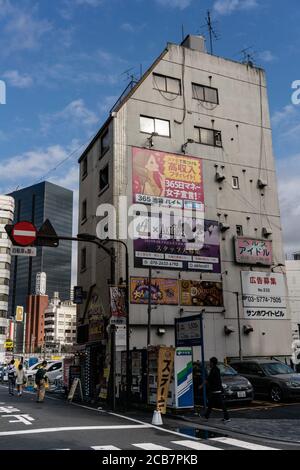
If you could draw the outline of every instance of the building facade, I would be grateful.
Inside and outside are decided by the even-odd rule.
[[[150,266],[152,270],[151,345],[175,345],[174,322],[176,318],[204,313],[205,356],[216,356],[220,358],[280,356],[290,356],[291,335],[290,316],[287,300],[285,267],[279,206],[265,73],[261,68],[206,54],[203,37],[190,36],[180,45],[169,44],[142,78],[121,97],[112,110],[108,119],[81,157],[79,231],[107,238],[122,237],[119,224],[133,202],[142,204],[128,221],[138,220],[134,227],[135,241],[125,235],[129,251],[130,299],[130,347],[147,348],[148,298],[147,286]],[[104,319],[110,316],[108,284],[113,277],[118,285],[126,279],[124,253],[121,246],[115,245],[117,261],[113,274],[109,257],[96,247],[87,244],[79,247],[78,283],[88,292],[92,286]],[[189,208],[204,216],[205,221],[199,231],[204,233],[204,245],[192,250],[183,240],[174,240],[174,231],[158,219],[161,208]],[[78,342],[92,345],[91,327],[95,330],[94,320],[90,320],[90,298],[78,311]],[[113,204],[117,215],[116,227],[109,223],[103,204]],[[143,216],[152,207],[151,232]],[[105,319],[104,326],[98,328],[99,338],[105,338]],[[200,351],[194,347],[194,357],[200,357]],[[159,230],[159,240],[150,239]]]
[[[5,225],[11,224],[14,217],[14,202],[13,198],[6,196],[0,196],[0,362],[4,362],[5,354],[5,340],[9,337],[8,324],[8,310],[9,288],[11,258],[10,251],[11,243],[5,231]]]
[[[69,300],[69,295],[71,283],[71,274],[72,252],[71,242],[60,242],[59,248],[37,247],[37,256],[33,258],[26,258],[16,257],[12,265],[10,286],[11,290],[10,306],[9,306],[12,317],[17,306],[25,306],[27,296],[35,293],[36,275],[41,272],[46,273],[47,279],[47,288],[46,295],[53,297],[55,291],[60,291],[62,300]],[[14,192],[10,195],[14,198],[16,210],[14,222],[25,220],[31,222],[39,229],[45,220],[49,219],[58,234],[64,236],[72,236],[73,196],[72,191],[66,189],[48,182],[42,182],[42,183]]]
[[[27,297],[26,314],[25,345],[21,345],[26,353],[43,352],[45,347],[45,331],[44,327],[45,319],[45,311],[48,306],[48,296],[44,295],[31,295]]]
[[[71,300],[62,302],[59,297],[59,293],[56,292],[50,302],[48,307],[45,312],[45,341],[47,350],[62,352],[64,352],[64,349],[72,348],[76,341],[76,305]]]

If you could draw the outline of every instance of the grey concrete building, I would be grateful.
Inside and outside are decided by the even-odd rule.
[[[99,205],[109,203],[115,206],[119,219],[126,210],[119,208],[119,196],[128,196],[128,205],[137,202],[194,207],[197,211],[205,206],[205,247],[198,253],[187,253],[179,243],[133,241],[128,239],[131,286],[130,319],[130,347],[147,347],[147,297],[143,289],[151,265],[154,288],[159,294],[159,304],[152,309],[151,344],[175,345],[174,318],[194,315],[204,310],[205,351],[207,356],[215,355],[219,357],[288,356],[291,352],[291,323],[288,305],[281,225],[265,72],[249,63],[241,63],[211,55],[206,52],[203,37],[189,36],[181,45],[169,44],[139,82],[131,85],[113,108],[108,119],[80,158],[81,171],[79,232],[95,234],[100,220],[96,214]],[[97,292],[100,307],[105,317],[110,315],[108,284],[111,277],[109,257],[94,246],[81,244],[79,248],[78,283],[88,291],[92,285]],[[79,343],[94,344],[89,332],[88,305],[79,308]],[[116,280],[125,279],[124,253],[121,247],[117,247]],[[223,288],[223,302],[217,297]]]

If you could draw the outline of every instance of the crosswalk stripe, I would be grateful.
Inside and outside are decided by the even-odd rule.
[[[205,444],[194,441],[188,440],[185,440],[181,441],[172,441],[172,443],[177,445],[186,447],[191,449],[198,450],[210,451],[215,450],[222,450],[222,449]]]
[[[141,443],[139,444],[131,444],[135,447],[137,447],[144,450],[172,450],[169,448],[165,447],[151,443]]]
[[[122,450],[117,447],[110,445],[112,446],[107,445],[109,446],[93,446],[90,448],[96,451],[103,450]]]
[[[262,450],[260,451],[267,450],[280,450],[270,447],[268,447],[253,443],[243,441],[231,438],[219,437],[221,438],[214,438],[210,440],[212,441],[227,444],[233,446],[250,450]]]

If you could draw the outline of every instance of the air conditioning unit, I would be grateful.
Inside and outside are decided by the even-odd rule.
[[[259,189],[263,189],[268,186],[268,183],[265,181],[261,179],[259,179],[258,182],[258,187]]]
[[[231,325],[229,326],[226,325],[224,328],[224,331],[225,335],[229,336],[230,335],[233,333],[235,333],[235,328],[232,326]]]
[[[221,232],[223,233],[229,230],[230,229],[230,225],[226,224],[220,223],[219,227]]]
[[[219,172],[217,172],[216,175],[216,181],[220,183],[224,181],[226,178],[226,177],[223,173]]]
[[[271,236],[272,235],[272,231],[271,230],[266,228],[267,227],[263,227],[262,232],[262,236],[265,238],[267,238]]]

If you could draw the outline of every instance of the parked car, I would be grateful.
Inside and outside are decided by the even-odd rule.
[[[220,370],[222,382],[225,398],[227,403],[234,402],[238,402],[251,403],[254,397],[254,393],[253,388],[249,380],[239,374],[231,367],[223,363],[219,363],[218,366]],[[194,365],[194,377],[195,399],[195,403],[200,402],[199,386],[202,382],[201,365],[198,363]],[[210,365],[206,364],[206,373],[208,376],[209,370],[209,366]]]
[[[61,361],[49,361],[46,368],[48,378],[50,383],[54,382],[54,381],[58,376],[62,374],[63,368],[63,362]],[[41,366],[43,361],[36,364],[27,370],[27,376],[29,381],[33,380],[37,371]]]
[[[289,366],[281,362],[273,360],[262,360],[232,361],[230,364],[237,372],[247,378],[253,385],[255,394],[264,396],[269,398],[274,402],[278,403],[285,399],[300,398],[300,374],[295,373]]]
[[[4,382],[7,381],[7,370],[6,366],[0,366],[0,382]]]

